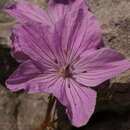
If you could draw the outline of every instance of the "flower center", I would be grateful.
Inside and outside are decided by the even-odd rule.
[[[61,68],[60,67],[59,74],[64,78],[72,77],[72,73],[70,67],[70,65],[66,65],[68,66],[65,66]]]

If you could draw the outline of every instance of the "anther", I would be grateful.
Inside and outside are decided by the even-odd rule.
[[[87,71],[83,71],[82,73],[87,73]]]
[[[80,56],[79,54],[76,58],[76,60],[80,60]]]
[[[58,64],[58,60],[56,59],[54,59],[54,61],[57,65]]]
[[[68,53],[68,51],[66,50],[64,50],[65,55],[69,54]]]

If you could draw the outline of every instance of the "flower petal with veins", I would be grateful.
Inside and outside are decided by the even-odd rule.
[[[54,95],[66,108],[66,112],[73,126],[79,127],[84,125],[88,122],[94,111],[96,102],[96,92],[91,88],[100,84],[106,80],[110,79],[120,73],[130,68],[130,64],[123,55],[117,52],[112,49],[106,48],[102,48],[103,46],[102,38],[100,30],[100,26],[98,22],[93,15],[88,9],[85,4],[85,0],[77,0],[73,1],[69,0],[69,4],[58,3],[54,3],[50,1],[48,8],[46,11],[39,8],[26,1],[21,1],[5,10],[18,19],[24,23],[15,26],[12,31],[11,41],[12,49],[11,53],[15,57],[17,61],[22,62],[20,66],[9,78],[6,82],[7,87],[12,91],[17,91],[23,89],[29,93],[45,92]]]

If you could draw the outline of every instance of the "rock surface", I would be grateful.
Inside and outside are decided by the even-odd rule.
[[[3,12],[2,9],[6,6],[14,2],[13,0],[2,0],[0,3],[0,63],[0,130],[44,130],[42,124],[45,119],[48,108],[48,101],[49,103],[48,95],[42,94],[37,94],[29,95],[22,91],[21,92],[13,93],[9,92],[4,86],[4,82],[7,78],[16,68],[18,64],[16,62],[9,54],[9,49],[4,45],[8,45],[10,29],[16,22],[13,18]],[[96,110],[88,125],[82,128],[79,128],[79,130],[130,130],[130,70],[125,72],[108,82],[105,83],[99,87],[96,88],[98,92],[99,96],[98,97]],[[128,0],[89,0],[89,5],[92,11],[100,21],[104,40],[106,46],[113,48],[121,52],[130,60],[130,7],[130,1]],[[60,106],[59,112],[60,120],[57,124],[57,130],[77,130],[77,128],[71,127],[67,119],[64,114],[64,109]],[[43,0],[29,0],[41,6],[45,4]]]

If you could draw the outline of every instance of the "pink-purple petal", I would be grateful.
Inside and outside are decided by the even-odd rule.
[[[53,73],[50,71],[42,71],[38,68],[37,67],[32,61],[28,60],[19,66],[17,70],[6,80],[6,85],[11,91],[16,92],[14,91],[24,90],[29,93],[34,93],[45,92],[51,94],[52,94],[60,99],[61,98],[63,94],[61,92],[63,82],[62,78],[60,78],[54,71]]]
[[[94,111],[96,103],[96,91],[93,90],[89,88],[84,87],[81,85],[80,85],[71,79],[67,79],[59,78],[53,84],[52,86],[51,84],[53,83],[48,80],[48,84],[47,82],[46,86],[43,79],[43,85],[41,80],[41,85],[44,86],[40,88],[41,92],[45,92],[54,95],[60,102],[62,104],[66,107],[66,112],[70,121],[71,121],[72,125],[76,127],[80,127],[84,125],[88,122],[92,115]],[[28,91],[31,93],[33,93],[33,91]],[[50,84],[50,87],[47,86],[49,86]]]
[[[87,86],[96,86],[100,84],[106,80],[110,79],[116,76],[120,73],[126,70],[130,69],[130,62],[127,61],[124,56],[120,53],[115,51],[115,50],[107,48],[102,48],[104,49],[101,49],[93,51],[87,51],[81,55],[81,60],[74,65],[77,66],[75,73],[77,73],[78,74],[74,76],[75,80],[80,83]]]
[[[13,5],[10,5],[12,6],[6,8],[5,11],[11,15],[15,17],[22,22],[25,22],[23,23],[34,21],[40,23],[46,24],[49,25],[47,24],[51,25],[52,24],[50,20],[50,19],[47,14],[44,10],[40,8],[35,5],[31,4],[31,3],[24,0],[20,0],[20,1]]]
[[[68,6],[63,8],[62,9],[63,4],[58,4],[60,5],[55,5],[56,6],[55,9],[59,14],[60,15],[57,15],[61,17],[61,20],[57,21],[63,25],[56,28],[58,33],[60,29],[61,30],[60,33],[59,33],[62,39],[61,38],[61,43],[60,43],[63,49],[67,51],[69,56],[68,57],[68,61],[72,60],[75,57],[88,49],[97,49],[102,47],[103,45],[102,37],[101,34],[100,25],[98,21],[97,21],[95,17],[88,9],[83,6],[83,4],[79,5],[77,9],[76,10],[72,9],[68,9],[70,8]],[[52,11],[52,19],[56,19],[60,19],[55,16],[57,16],[55,12],[56,11]],[[59,6],[59,9],[61,9],[61,11],[58,11],[58,7]],[[60,14],[60,12],[64,12]],[[67,7],[69,8],[67,9],[66,9]],[[54,20],[56,21],[58,20]],[[51,13],[51,10],[50,11]]]
[[[80,127],[84,125],[88,122],[94,111],[96,103],[96,92],[93,90],[89,88],[83,87],[83,86],[78,84],[74,81],[70,79],[68,82],[68,85],[65,86],[66,99],[68,102],[67,109],[66,111],[69,118],[72,124],[73,125],[77,127]]]
[[[63,52],[66,51],[68,55],[67,56],[67,62],[69,62],[73,59],[79,55],[83,52],[89,49],[97,49],[103,47],[103,43],[101,34],[100,25],[98,21],[96,19],[94,15],[90,12],[89,12],[87,8],[83,7],[83,5],[79,5],[76,11],[71,9],[67,12],[65,11],[67,7],[63,10],[62,6],[66,6],[61,4],[61,5],[55,5],[56,6],[55,8],[56,12],[58,9],[58,7],[57,6],[62,10],[57,12],[63,12],[57,16],[61,16],[61,20],[57,21],[59,18],[56,17],[57,15],[55,16],[55,11],[52,11],[52,19],[57,19],[54,25],[55,27],[55,37],[60,37],[59,42],[54,43],[58,45],[59,45]]]
[[[11,53],[11,54],[18,62],[22,62],[28,60],[29,58],[22,50],[20,46],[22,43],[19,43],[22,41],[19,41],[19,35],[18,35],[16,30],[14,29],[12,29],[12,32],[10,38]]]
[[[12,91],[19,91],[17,90],[27,89],[28,85],[27,87],[27,82],[40,75],[41,73],[41,71],[34,65],[32,61],[28,60],[26,61],[18,67],[18,69],[6,80],[6,84],[7,88],[8,88]]]
[[[50,73],[49,71],[46,73],[44,73],[38,77],[37,77],[33,80],[30,82],[29,83],[29,87],[25,90],[29,93],[37,93],[41,92],[51,94],[59,99],[61,98],[62,94],[61,92],[60,92],[62,88],[61,87],[63,82],[62,78],[61,78],[55,73],[56,74]]]
[[[44,11],[36,6],[35,6],[28,2],[24,1],[17,2],[17,4],[12,6],[12,7],[6,9],[10,14],[14,15],[22,20],[23,17],[23,21],[31,23],[35,21],[36,22],[42,23],[45,25],[50,25],[52,24],[54,26],[51,26],[53,32],[53,36],[51,37],[57,37],[55,39],[59,39],[60,45],[59,43],[57,44],[58,40],[53,42],[57,42],[53,44],[55,44],[59,46],[58,49],[61,48],[59,53],[58,56],[61,55],[64,63],[64,59],[68,62],[78,56],[79,54],[88,49],[95,49],[99,48],[103,46],[100,29],[100,26],[94,15],[89,11],[87,6],[86,5],[84,0],[79,1],[77,0],[73,1],[69,0],[69,4],[58,3],[56,4],[53,0],[54,4],[49,4],[48,9],[49,10]],[[14,56],[19,56],[17,59],[21,56],[22,58],[23,56],[23,60],[27,58],[23,53],[23,52],[18,51],[20,52],[18,53],[14,51]],[[61,53],[61,51],[66,52],[68,53],[67,59]],[[61,23],[61,25],[57,27],[57,23]],[[50,32],[47,31],[47,35],[50,35]],[[48,22],[44,23],[46,19],[47,21]],[[56,29],[54,31],[53,27],[54,28]],[[57,34],[57,32],[61,33]],[[46,33],[42,34],[45,35],[45,34]],[[55,36],[58,35],[60,35],[59,36]]]
[[[17,50],[17,54],[20,53],[21,55],[21,52],[28,56],[29,58],[33,60],[47,68],[49,68],[54,64],[54,60],[56,57],[52,49],[53,44],[52,41],[49,40],[53,39],[50,37],[52,36],[51,34],[49,35],[50,32],[48,32],[48,26],[44,26],[40,24],[26,24],[22,25],[16,25],[13,29],[17,38],[19,42],[15,42],[13,43],[15,48],[14,50]]]
[[[70,60],[71,60],[81,54],[85,51],[91,49],[98,49],[104,46],[101,33],[100,25],[98,21],[97,21],[95,17],[91,12],[81,9],[80,9],[78,13],[77,11],[77,15],[79,12],[79,14],[76,19],[75,24],[76,24],[74,28],[75,30],[73,34],[71,35],[72,39],[70,46],[70,48],[69,46],[71,52],[72,52],[70,56]]]
[[[67,13],[71,12],[75,12],[75,8],[77,10],[80,8],[86,8],[86,9],[88,8],[85,1],[83,0],[78,1],[80,0],[49,0],[48,4],[48,8],[49,14],[53,16],[54,20],[55,18],[58,19],[56,18],[60,19],[64,17]]]

